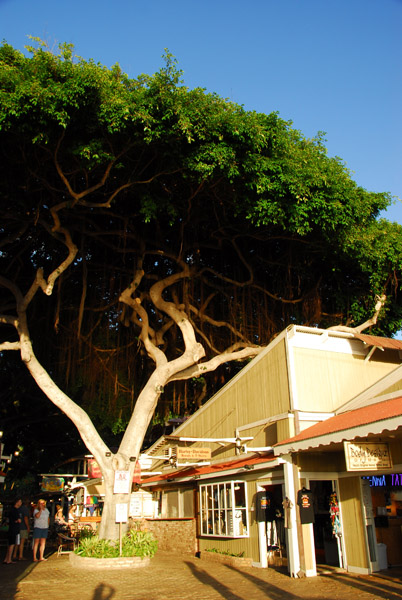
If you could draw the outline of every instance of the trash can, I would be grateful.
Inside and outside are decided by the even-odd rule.
[[[388,569],[387,551],[387,547],[386,544],[382,543],[377,543],[378,559],[378,563],[380,571],[381,570]]]

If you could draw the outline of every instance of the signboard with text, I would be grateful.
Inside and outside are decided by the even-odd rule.
[[[131,484],[129,476],[129,471],[118,470],[115,472],[114,489],[114,494],[126,494],[130,492]]]
[[[344,448],[347,472],[348,471],[381,470],[392,469],[392,461],[388,444],[380,442],[344,442]]]
[[[184,461],[203,460],[209,460],[211,457],[211,448],[193,447],[181,447],[177,446],[176,451],[177,461],[181,461],[186,460]]]

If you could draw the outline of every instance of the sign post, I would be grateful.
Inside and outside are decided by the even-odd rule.
[[[116,504],[116,522],[119,523],[119,554],[121,557],[122,553],[122,524],[123,522],[127,522],[128,516],[128,505],[123,503],[118,503],[120,504]]]

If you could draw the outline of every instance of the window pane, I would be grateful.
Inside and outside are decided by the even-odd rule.
[[[232,498],[231,487],[232,486],[228,485],[226,487],[226,504],[227,508],[230,508],[232,505]]]
[[[248,527],[246,501],[246,487],[244,482],[227,482],[225,483],[209,484],[200,486],[200,508],[201,532],[203,535],[226,536],[248,536]]]
[[[179,504],[178,495],[178,490],[175,490],[171,491],[165,492],[167,500],[167,517],[170,518],[177,518],[179,515],[179,509],[178,502]]]
[[[214,509],[218,509],[219,508],[218,497],[218,485],[213,485],[213,505]]]
[[[238,508],[245,508],[246,504],[245,493],[245,486],[244,482],[235,482],[234,488],[235,502],[235,507]]]
[[[193,490],[185,490],[182,492],[183,504],[183,517],[193,517],[194,513]]]

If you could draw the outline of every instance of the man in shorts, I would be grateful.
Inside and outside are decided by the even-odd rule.
[[[28,499],[24,498],[21,506],[19,509],[21,518],[20,529],[20,544],[14,548],[14,554],[13,559],[22,561],[23,560],[28,560],[23,556],[25,543],[29,536],[30,528],[30,503]]]

